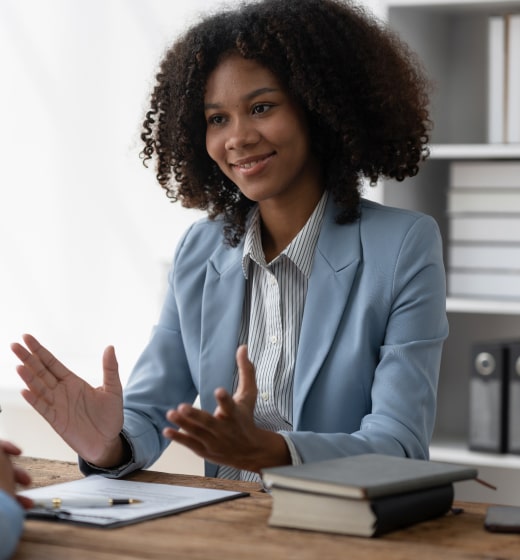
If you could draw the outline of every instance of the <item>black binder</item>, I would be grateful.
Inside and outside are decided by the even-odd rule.
[[[509,345],[502,341],[476,343],[472,346],[469,405],[469,448],[473,450],[498,453],[506,453],[508,444],[508,383],[509,371],[508,357]]]
[[[516,454],[520,454],[520,340],[509,343],[507,351],[508,357],[508,379],[509,377],[508,402],[509,415],[508,422],[508,452]]]

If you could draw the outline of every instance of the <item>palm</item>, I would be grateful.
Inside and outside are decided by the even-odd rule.
[[[71,372],[68,376],[59,382],[53,392],[53,406],[47,406],[46,402],[44,413],[37,409],[47,420],[61,437],[76,451],[85,458],[91,455],[99,455],[97,449],[117,437],[122,427],[123,418],[122,411],[122,394],[107,392],[103,387],[93,388]]]
[[[12,349],[23,364],[18,367],[18,372],[28,387],[22,392],[24,398],[44,417],[59,435],[80,455],[87,460],[95,462],[118,436],[123,424],[122,393],[114,350],[110,346],[105,352],[103,358],[104,384],[96,389],[92,387],[68,369],[32,337],[27,335],[23,338],[29,350],[18,344],[13,344]]]

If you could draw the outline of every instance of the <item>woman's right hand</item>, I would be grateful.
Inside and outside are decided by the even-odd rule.
[[[122,390],[114,348],[109,345],[103,355],[103,386],[94,388],[72,372],[59,361],[31,335],[22,335],[25,346],[14,342],[10,348],[22,363],[17,368],[18,373],[27,386],[22,392],[22,396],[35,410],[41,414],[61,437],[86,461],[99,467],[112,467],[121,464],[124,458],[124,450],[120,434],[123,424],[123,403]]]

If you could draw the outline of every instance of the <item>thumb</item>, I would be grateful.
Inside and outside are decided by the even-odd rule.
[[[252,363],[249,359],[246,345],[242,345],[237,349],[236,358],[238,369],[239,380],[237,389],[234,395],[234,399],[244,401],[253,409],[255,405],[258,391],[256,381],[254,365]]]
[[[104,389],[109,392],[118,394],[122,393],[122,387],[119,375],[117,357],[116,359],[115,350],[113,346],[108,346],[104,351],[102,360],[103,370],[103,381]]]

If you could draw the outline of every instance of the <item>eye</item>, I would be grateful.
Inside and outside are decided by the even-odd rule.
[[[263,103],[259,103],[255,105],[254,104],[252,111],[253,115],[261,115],[269,111],[273,106],[273,104]]]
[[[207,120],[208,125],[213,126],[220,126],[224,124],[225,122],[225,118],[224,116],[219,114],[215,114],[208,117]]]

